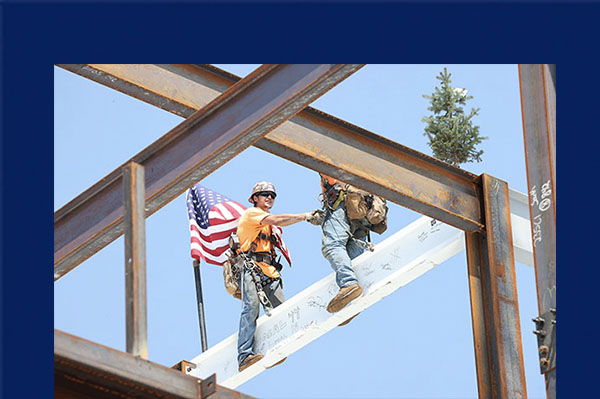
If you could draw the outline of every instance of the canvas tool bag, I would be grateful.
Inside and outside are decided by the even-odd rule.
[[[241,300],[241,291],[239,285],[239,278],[240,272],[244,266],[243,263],[243,259],[239,256],[235,256],[231,251],[228,259],[224,262],[223,267],[223,274],[225,287],[227,292],[236,298]]]
[[[382,198],[350,185],[346,184],[344,188],[345,204],[348,217],[351,220],[366,218],[370,225],[369,229],[381,235],[387,228],[387,216],[388,208],[386,204],[386,200]]]

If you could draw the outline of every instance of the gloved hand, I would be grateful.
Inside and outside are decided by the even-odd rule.
[[[306,214],[306,221],[314,225],[320,225],[322,224],[325,213],[324,211],[319,209],[316,209]]]

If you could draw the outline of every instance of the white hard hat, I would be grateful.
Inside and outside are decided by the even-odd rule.
[[[253,203],[252,197],[257,193],[262,192],[271,192],[276,195],[277,195],[275,187],[273,184],[267,181],[260,181],[253,186],[252,192],[248,200],[251,203]]]

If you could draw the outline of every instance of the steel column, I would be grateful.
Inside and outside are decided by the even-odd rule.
[[[556,313],[556,103],[555,66],[546,64],[519,65],[519,74],[521,90],[521,99],[529,197],[529,204],[537,287],[538,307],[540,316],[552,314],[552,309]],[[556,347],[555,336],[545,338],[538,336],[538,344],[540,344],[540,371],[545,374],[547,397],[551,399],[556,398]],[[549,347],[544,354],[543,346]],[[552,327],[550,331],[555,335],[555,330]]]
[[[124,167],[123,176],[124,230],[125,258],[125,288],[126,318],[126,351],[135,356],[140,356],[144,359],[148,359],[147,328],[146,271],[145,230],[145,208],[144,167],[132,161]]]
[[[509,204],[508,187],[506,183],[483,173],[482,180],[486,228],[485,232],[466,233],[466,241],[470,292],[478,387],[480,398],[518,398],[523,399],[527,397],[525,379],[520,328]]]
[[[202,399],[210,395],[210,399],[239,399],[252,397],[216,384],[203,384],[203,381],[173,369],[149,361],[54,329],[54,365],[55,397],[59,399],[74,398],[115,399],[143,397],[149,399]]]
[[[363,65],[343,65],[323,64],[318,65],[298,64],[294,65],[263,65],[234,85],[206,106],[129,160],[144,165],[146,172],[145,181],[146,191],[146,216],[151,215],[189,187],[215,170],[289,118],[351,74],[360,69]],[[119,168],[110,174],[60,209],[55,212],[54,232],[55,254],[55,280],[107,245],[123,233],[122,172]]]
[[[256,143],[257,147],[312,169],[325,173],[382,196],[389,200],[467,231],[477,231],[483,228],[479,197],[480,189],[475,182],[476,176],[331,116],[315,109],[308,107],[291,120],[285,123]],[[179,115],[186,117],[207,102],[220,91],[240,78],[212,66],[198,65],[76,65],[59,65],[59,66],[129,95]],[[169,87],[182,88],[170,91]]]

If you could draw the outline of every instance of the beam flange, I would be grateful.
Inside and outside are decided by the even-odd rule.
[[[333,117],[311,109],[306,111],[281,128],[275,130],[254,145],[259,148],[309,168],[329,175],[383,197],[391,201],[466,231],[477,231],[483,229],[481,211],[479,203],[480,189],[477,176],[442,162],[385,138]]]
[[[546,64],[520,64],[519,69],[520,87],[527,173],[531,229],[536,276],[539,317],[556,309],[556,138],[556,87],[555,66]],[[555,337],[549,337],[550,345],[545,345],[538,335],[538,343],[541,351],[543,346],[550,347],[546,355],[540,355],[541,371],[545,375],[547,398],[552,399],[556,398],[556,371],[555,367],[556,349]]]
[[[509,191],[506,183],[483,173],[482,177],[486,226],[486,232],[466,233],[466,241],[470,294],[479,397],[496,399],[505,398],[519,398],[523,399],[527,397],[525,379],[518,306],[512,231],[509,203]]]
[[[266,65],[262,66],[232,86],[224,93],[129,160],[143,165],[145,169],[146,205],[146,217],[154,213],[189,187],[209,174],[298,112],[311,102],[351,74],[360,69],[363,65],[305,64],[288,65]],[[122,166],[54,213],[54,246],[55,280],[113,241],[123,233]]]
[[[389,200],[467,231],[481,231],[483,227],[480,203],[481,188],[477,180],[477,176],[365,130],[308,106],[306,109],[257,142],[254,146],[317,171],[322,172],[384,197]],[[206,65],[132,65],[81,64],[59,66],[129,95],[184,117],[189,115],[226,87],[235,83],[241,78],[214,67]],[[188,90],[168,90],[167,87],[189,87]],[[183,111],[182,106],[189,108]]]
[[[54,330],[54,358],[55,398],[105,398],[142,397],[152,399],[200,399],[205,397],[201,380],[172,369],[126,353],[66,333],[58,330]],[[209,388],[212,393],[211,398],[218,399],[252,398],[248,395],[217,385],[215,392],[214,385]]]

